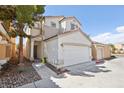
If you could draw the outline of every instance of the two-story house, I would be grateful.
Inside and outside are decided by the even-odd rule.
[[[81,29],[81,23],[74,17],[54,16],[47,16],[46,15],[44,24],[41,26],[40,23],[41,22],[36,22],[33,29],[31,31],[32,39],[27,41],[27,58],[29,58],[32,60],[39,58],[46,57],[47,61],[48,62],[54,66],[58,68],[77,64],[91,61],[92,58],[91,47],[92,44],[90,39]],[[43,32],[40,32],[41,27],[42,27],[43,28]]]

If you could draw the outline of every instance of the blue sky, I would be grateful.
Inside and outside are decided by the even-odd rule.
[[[82,26],[82,30],[90,36],[93,41],[101,42],[102,43],[124,43],[124,10],[124,6],[108,6],[106,5],[102,6],[88,5],[90,6],[84,5],[52,5],[48,5],[45,7],[45,11],[44,15],[47,16],[47,15],[54,16],[58,16],[62,15],[67,16],[74,16],[81,22]]]
[[[108,37],[108,36],[118,35],[119,34],[120,36],[120,31],[117,31],[118,26],[123,28],[124,24],[124,6],[95,6],[91,5],[89,6],[83,5],[77,6],[79,5],[67,5],[69,6],[63,5],[49,5],[47,6],[46,6],[45,10],[46,10],[44,15],[56,15],[54,16],[59,15],[70,16],[74,16],[81,22],[83,29],[84,33],[85,32],[92,37],[95,38],[100,36],[103,35],[103,37],[107,35],[107,39]],[[115,37],[116,41],[110,40],[109,44],[110,43],[116,42],[118,41],[116,37],[116,36]],[[106,39],[104,42],[106,43]],[[97,39],[99,39],[98,37]],[[121,42],[120,40],[119,42]]]

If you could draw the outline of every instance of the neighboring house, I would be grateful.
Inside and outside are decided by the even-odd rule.
[[[43,42],[41,42],[42,38],[42,33],[40,32],[40,28],[41,26],[39,22],[36,22],[33,29],[31,31],[31,35],[33,36],[30,41],[28,38],[27,43],[27,58],[29,58],[32,60],[39,58],[46,57],[47,61],[48,62],[54,66],[58,68],[65,66],[68,66],[85,62],[87,62],[91,61],[92,57],[91,49],[92,43],[90,39],[85,33],[81,31],[81,25],[79,21],[74,17],[55,16],[54,16],[46,16],[45,18],[45,22],[43,26]]]
[[[114,44],[115,49],[115,53],[124,53],[124,44]]]
[[[96,42],[93,42],[92,49],[92,55],[94,60],[99,60],[107,58],[110,58],[111,56],[111,47],[109,45]]]
[[[0,62],[4,61],[2,60],[6,61],[10,59],[11,57],[15,56],[15,45],[11,40],[11,39],[8,34],[2,22],[0,20]]]

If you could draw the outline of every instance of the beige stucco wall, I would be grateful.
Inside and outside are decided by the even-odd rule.
[[[92,58],[96,60],[97,58],[96,46],[94,45],[92,45]]]
[[[51,22],[54,22],[56,24],[56,28],[59,29],[60,27],[60,23],[59,25],[60,18],[56,17],[55,18],[51,17],[46,17],[45,20],[45,24],[43,24],[51,27],[52,27],[51,24]]]
[[[105,45],[104,48],[104,52],[105,50],[104,54],[104,58],[108,58],[111,57],[111,49],[109,45]]]
[[[44,39],[46,39],[53,36],[57,35],[59,33],[59,29],[54,28],[46,25],[43,26],[44,32]]]
[[[40,35],[41,31],[41,26],[40,22],[35,22],[33,27],[30,29],[29,30],[27,33],[33,35],[31,36],[35,36]]]
[[[2,59],[6,58],[6,49],[5,45],[1,45],[0,43],[0,59]]]
[[[76,30],[77,29],[81,28],[81,25],[77,22],[78,21],[74,18],[63,20],[60,22],[60,18],[55,17],[57,18],[47,18],[46,16],[44,26],[43,25],[44,34],[44,38],[48,38],[57,34],[62,33],[68,31],[72,30],[71,29],[71,24],[75,24],[77,26]],[[56,25],[56,27],[52,27],[51,24],[51,22],[54,22]]]
[[[40,29],[36,28],[32,28],[31,31],[31,35],[34,36],[41,34],[40,33]]]
[[[14,57],[15,55],[15,44],[8,42],[5,36],[1,35],[0,35],[2,38],[2,40],[0,40],[0,59],[4,59]]]
[[[15,50],[16,46],[15,42],[15,38],[10,38],[8,34],[7,33],[7,32],[1,23],[0,24],[0,37],[2,37],[0,41],[0,59],[11,58],[11,57],[15,57],[16,53]]]
[[[16,55],[16,44],[11,44],[11,45],[12,57],[15,57]]]
[[[97,49],[101,47],[104,49],[103,53],[103,57],[106,58],[110,58],[111,56],[111,50],[109,45],[104,45],[100,44],[102,45],[98,44],[93,44],[92,47],[92,55],[93,59],[97,60],[98,59],[97,56]]]
[[[30,39],[27,39],[26,42],[26,46],[23,51],[24,51],[24,55],[28,60],[30,57],[30,48],[31,46]]]
[[[48,62],[55,66],[57,66],[54,64],[57,64],[58,60],[58,40],[56,36],[55,38],[51,38],[53,39],[48,40],[43,44],[45,44],[44,51],[45,57],[46,57]]]
[[[67,42],[71,43],[75,43],[84,44],[90,46],[91,46],[91,41],[88,40],[90,39],[87,39],[80,31],[76,31],[74,32],[66,33],[65,35],[63,34],[58,36],[62,38],[59,38],[63,40],[62,41],[61,43],[67,43],[65,42],[69,43]]]
[[[23,47],[23,56],[26,57],[27,56],[26,53],[26,47]]]
[[[0,44],[0,59],[4,59],[14,57],[15,55],[15,53],[13,49],[12,51],[13,46],[9,45]]]

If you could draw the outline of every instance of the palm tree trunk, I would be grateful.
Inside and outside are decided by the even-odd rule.
[[[19,39],[19,57],[18,60],[19,58],[19,63],[23,63],[23,37],[20,36]]]
[[[23,29],[24,25],[23,24],[19,24],[19,29],[20,27],[19,31],[20,31],[19,44],[19,57],[18,55],[19,59],[18,57],[19,61],[19,65],[21,62],[22,64],[24,60],[23,59],[23,36],[22,32],[23,34]]]

